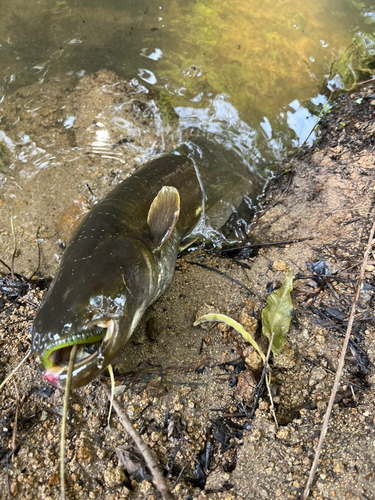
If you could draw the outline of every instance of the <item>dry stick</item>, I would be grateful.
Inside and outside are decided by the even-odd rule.
[[[13,425],[12,444],[12,450],[14,451],[16,448],[16,442],[17,426],[18,420],[19,400],[19,395],[16,383],[15,382],[13,378],[13,381],[16,394],[16,402],[17,400],[15,416]]]
[[[16,372],[20,367],[28,358],[32,353],[31,348],[26,354],[25,356],[16,366],[6,377],[1,383],[0,386],[0,391],[5,386],[8,381]]]
[[[151,450],[148,446],[142,439],[138,432],[136,431],[131,422],[119,405],[116,400],[113,400],[113,407],[117,414],[122,425],[129,434],[142,454],[151,473],[154,479],[155,485],[165,500],[175,500],[175,497],[171,491],[162,473],[159,468],[159,465]],[[111,395],[108,389],[103,385],[104,391],[105,391],[110,401],[111,399]]]
[[[14,264],[16,253],[16,238],[15,233],[13,220],[13,216],[11,216],[11,227],[13,238],[14,248],[11,261],[11,276],[13,281],[15,279],[14,270]]]
[[[9,482],[9,473],[8,460],[6,463],[6,471],[5,478],[4,478],[7,490],[8,498],[8,500],[11,500],[11,494]]]
[[[367,83],[374,82],[374,79],[370,79],[368,80],[356,83],[353,85],[362,85]]]
[[[270,410],[275,422],[276,426],[277,429],[278,427],[278,422],[276,416],[272,395],[270,387],[270,376],[269,373],[267,377],[266,375],[266,385],[270,400]],[[272,334],[269,345],[265,362],[265,366],[268,371],[269,365],[269,359],[271,352],[272,347],[275,333],[273,331]]]
[[[358,299],[361,285],[364,275],[366,265],[373,241],[375,230],[375,221],[374,221],[370,234],[366,250],[364,256],[360,276],[358,280],[350,316],[344,341],[342,348],[335,379],[325,416],[323,421],[322,428],[315,455],[308,479],[302,498],[302,500],[307,500],[317,467],[323,444],[327,431],[328,423],[336,395],[340,381],[345,361],[345,357],[349,341],[353,323],[356,306]]]
[[[65,489],[65,444],[66,426],[68,407],[70,392],[73,371],[75,358],[78,347],[78,345],[76,344],[72,346],[68,367],[68,370],[65,389],[63,411],[62,423],[61,428],[60,451],[60,484],[61,496],[62,500],[66,500]]]

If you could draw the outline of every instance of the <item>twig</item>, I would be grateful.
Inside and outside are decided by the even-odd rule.
[[[16,248],[16,238],[15,233],[13,220],[13,216],[11,216],[11,231],[12,231],[14,247],[12,256],[11,261],[11,275],[13,280],[15,279],[14,270],[14,263],[17,249]]]
[[[355,83],[354,85],[362,85],[367,83],[374,82],[374,79],[370,79],[365,81]]]
[[[40,228],[38,227],[36,235],[36,239],[38,248],[38,264],[36,269],[28,279],[28,281],[31,281],[33,277],[37,274],[40,268],[41,258],[41,249],[39,239],[39,232]]]
[[[238,247],[234,247],[222,250],[218,253],[222,254],[231,252],[237,250],[257,248],[261,248],[271,246],[281,246],[283,245],[296,243],[314,239],[314,237],[305,237],[303,238],[296,238],[271,242],[260,243],[250,244],[246,244]]]
[[[0,263],[5,267],[11,272],[11,268],[1,259],[0,258]]]
[[[16,394],[16,409],[13,427],[12,440],[12,450],[14,451],[16,448],[16,442],[17,426],[18,420],[19,400],[19,395],[16,383],[15,382],[13,378],[13,382]]]
[[[208,270],[213,271],[235,283],[246,290],[251,296],[255,296],[254,292],[253,292],[247,287],[243,284],[234,278],[219,270],[210,266],[209,266],[195,262],[186,260],[185,262],[189,264],[198,266]]]
[[[73,370],[74,366],[74,362],[78,346],[76,343],[71,349],[66,382],[64,397],[63,412],[61,428],[60,451],[60,486],[61,496],[62,500],[66,500],[65,487],[65,453],[66,427],[68,408],[70,393],[72,377]]]
[[[270,377],[267,377],[266,382],[267,390],[269,395],[270,401],[270,410],[273,416],[276,426],[277,429],[278,427],[278,422],[276,416],[272,395],[270,387]],[[266,369],[268,369],[268,363],[271,352],[273,342],[274,338],[274,332],[272,332],[272,334],[269,345],[266,357],[265,364]]]
[[[374,238],[375,228],[375,221],[374,221],[370,234],[366,250],[364,256],[360,276],[358,280],[349,320],[345,337],[336,373],[335,381],[332,389],[330,398],[322,426],[322,428],[315,455],[304,492],[302,496],[302,500],[307,500],[317,467],[323,444],[327,431],[328,423],[336,395],[340,381],[345,361],[345,357],[351,333],[357,303],[359,296],[361,284],[363,279],[368,258]]]
[[[9,482],[9,473],[8,460],[6,463],[6,470],[5,479],[6,489],[7,487],[8,500],[11,500],[11,494]]]
[[[249,419],[252,419],[258,406],[258,402],[261,394],[264,381],[265,378],[267,373],[267,366],[268,365],[264,364],[262,372],[261,377],[256,388],[254,392],[254,400],[253,405],[251,411],[249,415]]]
[[[203,366],[209,361],[209,357],[205,355],[198,363],[186,365],[172,365],[164,367],[160,367],[144,368],[127,372],[126,372],[120,376],[117,376],[117,380],[125,381],[131,377],[139,377],[147,375],[158,374],[163,377],[166,373],[173,372],[195,371]],[[106,378],[103,374],[102,378]]]
[[[7,463],[8,459],[13,456],[15,452],[19,449],[22,442],[23,442],[30,432],[34,430],[37,425],[37,422],[30,427],[30,428],[22,437],[19,441],[16,449],[14,450],[9,450],[6,454],[0,461],[0,465],[4,464],[2,463]]]
[[[32,353],[31,349],[29,349],[25,356],[17,365],[6,377],[0,384],[0,392],[3,387],[4,387],[7,382],[16,372],[20,367],[28,358]]]
[[[151,450],[148,446],[142,439],[138,432],[136,431],[128,417],[123,411],[117,401],[113,399],[113,407],[117,414],[122,425],[129,434],[142,454],[150,471],[153,476],[156,487],[165,500],[175,500],[175,497],[167,484],[164,477],[159,468],[159,465]],[[111,393],[103,383],[104,392],[105,391],[109,400],[111,400]]]
[[[176,487],[180,480],[182,475],[186,468],[186,465],[184,465],[179,474],[173,486],[173,490]]]

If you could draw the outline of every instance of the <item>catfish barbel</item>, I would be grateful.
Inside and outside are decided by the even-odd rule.
[[[166,289],[172,278],[178,253],[198,238],[206,214],[223,200],[231,187],[240,185],[246,191],[244,183],[249,184],[249,172],[236,154],[218,145],[202,139],[196,139],[172,153],[153,160],[123,181],[89,211],[75,231],[63,255],[59,269],[36,315],[32,328],[32,351],[36,356],[44,378],[59,388],[65,388],[70,353],[73,345],[78,345],[72,372],[71,389],[89,383],[101,370],[108,366],[130,337],[145,311]]]

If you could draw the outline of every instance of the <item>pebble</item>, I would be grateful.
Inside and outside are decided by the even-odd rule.
[[[107,485],[112,488],[122,483],[126,478],[126,476],[124,470],[120,468],[108,467],[104,472],[104,480]]]

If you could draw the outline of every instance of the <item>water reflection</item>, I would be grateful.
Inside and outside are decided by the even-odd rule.
[[[262,156],[255,143],[257,132],[247,124],[240,118],[238,110],[230,103],[225,95],[218,95],[213,98],[207,107],[199,108],[184,106],[174,108],[179,118],[179,124],[181,131],[186,130],[199,130],[201,134],[214,136],[216,140],[229,149],[235,149],[246,162],[250,171],[254,171],[256,163]]]
[[[316,138],[315,128],[318,118],[315,113],[313,114],[296,99],[289,104],[290,109],[286,112],[288,127],[295,132],[296,137],[293,141],[293,144],[296,148],[305,144],[311,145]],[[311,99],[312,105],[324,107],[327,103],[327,98],[323,95],[320,94],[316,97]]]

